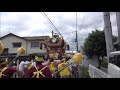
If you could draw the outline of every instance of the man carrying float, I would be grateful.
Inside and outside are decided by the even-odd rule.
[[[16,56],[12,61],[8,63],[8,58],[1,58],[0,61],[0,78],[13,78],[13,77],[16,72],[19,73],[19,60],[17,60],[17,66],[15,67],[10,67],[10,64],[14,62],[15,62],[16,58],[21,54],[24,54],[25,52],[24,48],[20,47],[18,50],[18,54]],[[1,41],[0,43],[0,54],[4,51],[4,47]]]
[[[1,58],[0,61],[0,78],[11,78],[13,76],[14,72],[18,71],[17,70],[17,68],[8,67],[7,64],[8,66],[8,59],[6,58]],[[4,47],[1,41],[0,42],[0,54],[4,51]]]
[[[18,59],[17,63],[17,67],[9,67],[8,64],[8,59],[6,58],[2,58],[0,61],[0,78],[11,78],[12,77],[14,73],[18,71],[19,61]]]
[[[58,65],[58,70],[62,69],[63,67],[64,68],[61,72],[60,70],[60,77],[63,78],[70,78],[71,76],[70,68],[68,67],[65,68],[64,67],[69,63],[65,62],[67,61],[66,58],[64,58],[60,61],[62,62]]]
[[[68,68],[70,65],[73,65],[73,64],[79,65],[80,63],[82,63],[83,57],[82,53],[79,52],[79,53],[77,53],[72,57],[71,61],[69,61],[69,63],[64,63],[64,61],[65,59],[61,61],[61,64],[59,64],[59,66],[58,66],[59,70],[56,72],[51,74],[54,75],[60,72],[62,72],[61,75],[62,78],[68,78],[69,75],[71,75],[67,72],[68,74],[66,75],[66,73],[65,73],[67,71],[63,72],[65,70],[65,68]],[[61,68],[60,68],[61,67]],[[67,77],[66,77],[67,76]]]
[[[48,66],[42,64],[44,60],[43,57],[41,57],[35,56],[35,60],[36,64],[37,65],[33,66],[26,71],[25,78],[52,78],[52,75],[49,68],[48,67]]]

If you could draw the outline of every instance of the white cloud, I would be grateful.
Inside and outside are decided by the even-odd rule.
[[[55,33],[57,32],[51,25],[44,17],[41,13],[42,12],[1,12],[0,15],[1,15],[0,24],[0,35],[2,35],[2,36],[7,34],[10,32],[11,32],[17,35],[22,36],[36,36],[43,35],[41,36],[51,35],[51,33],[52,29]],[[76,47],[75,43],[72,42],[75,37],[75,32],[72,32],[76,30],[76,12],[45,12],[50,19],[53,23],[58,29],[63,36],[64,38],[70,45],[72,49],[75,49]],[[90,33],[96,28],[102,30],[103,30],[104,26],[103,13],[101,12],[79,12],[77,13],[78,19],[77,17],[78,27],[78,38],[80,45],[83,45],[85,39],[88,35]],[[111,17],[112,29],[113,35],[118,35],[117,32],[116,22],[116,18],[115,14],[112,14]],[[80,30],[81,24],[82,26],[83,17],[84,19],[83,25],[81,31]]]

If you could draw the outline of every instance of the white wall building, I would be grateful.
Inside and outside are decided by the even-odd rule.
[[[11,33],[10,33],[6,35],[0,38],[0,39],[3,44],[5,48],[3,54],[16,54],[17,53],[17,49],[22,46],[26,51],[26,54],[39,53],[45,53],[46,52],[45,48],[44,50],[40,50],[40,43],[44,42],[44,39],[46,39],[50,36],[39,36],[25,37],[21,37]]]

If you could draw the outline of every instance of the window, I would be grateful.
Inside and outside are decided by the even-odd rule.
[[[39,47],[39,42],[31,42],[31,48]]]
[[[16,42],[18,43],[13,43],[13,46],[14,48],[21,47],[22,42],[21,44],[21,42]]]
[[[2,54],[8,54],[9,49],[8,48],[4,48],[4,52],[3,50]]]

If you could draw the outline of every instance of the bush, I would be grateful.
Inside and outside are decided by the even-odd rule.
[[[90,78],[88,70],[90,70],[86,67],[83,67],[83,77],[86,78]]]
[[[107,68],[108,66],[108,64],[106,60],[102,60],[104,61],[101,61],[101,67],[103,67]]]

